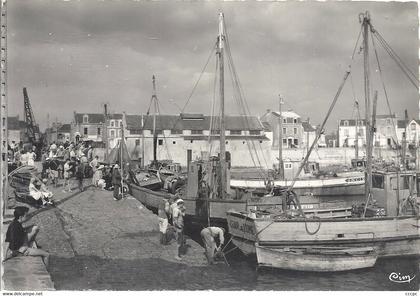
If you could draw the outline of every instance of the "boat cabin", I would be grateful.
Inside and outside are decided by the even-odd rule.
[[[285,160],[283,161],[284,169],[284,176],[285,180],[293,180],[296,174],[297,173],[302,162],[299,160]],[[316,176],[319,172],[319,163],[317,162],[312,161],[308,161],[301,173],[299,177],[312,176]]]
[[[418,176],[415,171],[392,172],[378,171],[374,171],[372,174],[372,191],[373,199],[376,200],[378,206],[384,208],[387,216],[395,216],[411,214],[415,211],[415,206],[410,203],[411,197],[416,197],[420,186]]]
[[[366,168],[366,160],[364,159],[352,159],[351,162],[351,167],[354,169],[362,169]]]

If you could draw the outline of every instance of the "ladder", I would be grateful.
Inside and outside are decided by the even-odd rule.
[[[0,45],[1,53],[0,57],[1,63],[0,71],[1,69],[0,78],[1,85],[0,88],[0,140],[0,191],[3,198],[2,207],[2,214],[4,214],[7,206],[7,200],[8,196],[7,192],[8,182],[7,178],[8,152],[8,138],[7,120],[8,116],[7,95],[7,25],[7,10],[6,8],[7,0],[1,0],[1,40]]]

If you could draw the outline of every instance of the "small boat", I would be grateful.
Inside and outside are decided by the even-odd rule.
[[[347,248],[319,248],[315,247],[301,248],[273,248],[256,245],[256,253],[259,267],[268,267],[292,270],[300,271],[323,272],[345,271],[373,267],[375,264],[378,256],[373,247]]]

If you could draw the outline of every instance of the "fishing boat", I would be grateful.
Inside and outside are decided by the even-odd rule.
[[[230,166],[227,161],[229,153],[226,152],[225,126],[224,93],[224,51],[228,51],[227,58],[231,57],[225,31],[225,25],[223,13],[219,13],[219,34],[215,46],[218,63],[219,86],[220,116],[211,116],[213,122],[209,128],[211,129],[217,123],[217,128],[219,136],[219,144],[217,155],[210,155],[206,158],[201,160],[196,160],[188,162],[186,183],[181,188],[179,180],[174,181],[172,185],[172,190],[166,190],[154,191],[144,188],[133,182],[130,187],[133,196],[139,200],[148,207],[152,208],[156,208],[163,198],[168,199],[175,193],[184,200],[186,211],[186,219],[198,222],[203,225],[210,224],[210,220],[214,224],[226,224],[226,212],[231,209],[242,211],[246,210],[246,205],[251,199],[253,203],[271,203],[276,202],[277,198],[273,196],[266,198],[253,196],[249,191],[230,188]]]
[[[377,255],[374,248],[370,247],[356,248],[319,248],[315,247],[307,248],[284,248],[278,249],[261,246],[257,243],[256,248],[256,254],[259,265],[260,266],[300,271],[323,272],[331,272],[352,270],[373,267],[377,259]]]
[[[281,208],[274,204],[271,208],[262,208],[258,205],[248,207],[247,212],[229,211],[227,215],[228,224],[233,243],[246,254],[254,255],[263,250],[271,250],[264,253],[269,258],[264,258],[263,264],[282,255],[282,251],[275,252],[283,248],[343,248],[347,249],[356,248],[373,247],[378,257],[420,255],[420,219],[418,206],[416,202],[418,177],[415,171],[408,171],[397,168],[384,171],[372,170],[372,153],[373,133],[375,126],[377,95],[376,91],[373,103],[373,114],[370,114],[369,72],[365,63],[365,70],[366,134],[367,152],[366,167],[365,200],[360,211],[353,211],[352,217],[321,218],[315,215],[306,215],[299,204],[299,197],[289,198],[288,194],[294,185],[293,181],[283,198],[283,204]],[[368,60],[368,37],[369,31],[373,34],[380,34],[372,27],[368,11],[361,16],[363,43],[364,61]],[[347,71],[340,87],[321,126],[322,130],[337,100],[343,86],[350,72]],[[307,161],[317,139],[316,138],[303,161]]]

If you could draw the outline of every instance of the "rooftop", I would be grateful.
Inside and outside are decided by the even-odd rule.
[[[203,115],[201,114],[183,114],[179,115],[156,115],[156,130],[209,130],[211,123],[214,131],[220,129],[219,121],[219,117]],[[260,131],[265,129],[257,117],[253,116],[227,115],[225,118],[225,124],[226,130],[253,130]],[[142,123],[143,120],[144,130],[153,130],[153,115],[126,115],[127,125],[127,129],[132,130],[140,130],[143,128]]]

